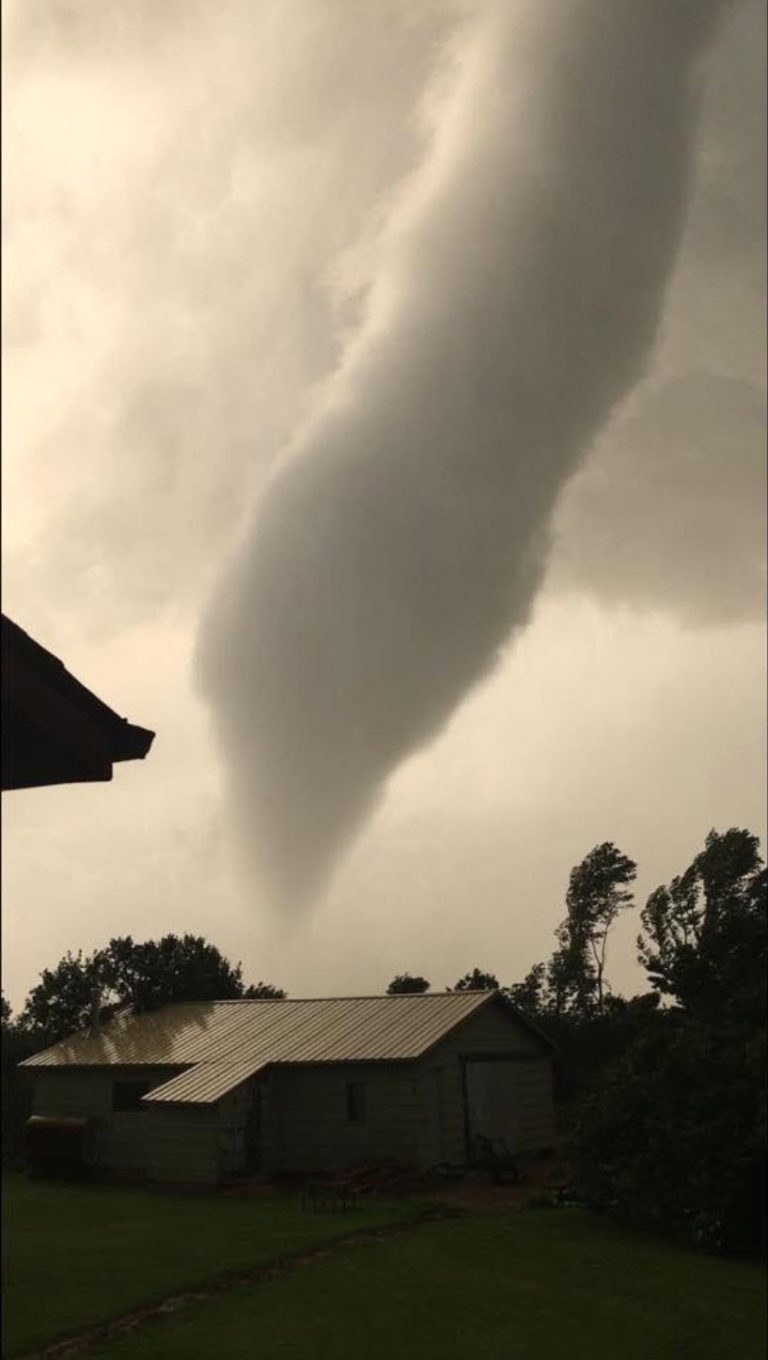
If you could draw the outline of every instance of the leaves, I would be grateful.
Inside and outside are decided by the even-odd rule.
[[[106,947],[86,957],[67,953],[54,970],[44,970],[39,983],[31,991],[19,1019],[20,1027],[37,1035],[40,1044],[53,1042],[92,1023],[105,1008],[121,1004],[143,1011],[181,1002],[235,999],[242,997],[284,997],[284,991],[263,982],[245,989],[240,965],[233,966],[214,945],[199,936],[169,934],[156,941],[135,942],[130,936],[112,938]]]
[[[386,988],[386,994],[391,995],[412,993],[424,993],[428,991],[431,985],[429,981],[420,976],[411,976],[408,972],[395,976]]]
[[[684,874],[674,878],[668,887],[658,887],[650,896],[641,914],[642,931],[638,939],[638,954],[654,988],[662,994],[674,997],[682,1007],[713,1017],[734,1014],[758,1020],[765,1017],[766,919],[766,879],[757,838],[745,829],[733,828],[723,833],[711,830],[704,847]]]
[[[487,990],[499,990],[499,982],[495,975],[481,970],[476,967],[458,980],[453,989],[447,990],[460,991]]]

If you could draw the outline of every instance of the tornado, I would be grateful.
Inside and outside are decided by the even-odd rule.
[[[612,412],[643,375],[651,357],[690,194],[703,61],[728,0],[507,0],[472,7],[441,54],[423,110],[428,129],[422,161],[396,190],[385,214],[362,316],[335,370],[256,495],[247,528],[206,607],[198,639],[197,674],[223,753],[238,832],[278,911],[295,918],[317,898],[403,760],[434,739],[469,692],[490,672],[528,618],[547,562],[552,514],[560,494]]]

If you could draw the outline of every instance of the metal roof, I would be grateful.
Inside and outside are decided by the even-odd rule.
[[[186,1069],[144,1096],[145,1103],[211,1104],[266,1065],[280,1064],[398,1061],[417,1059],[467,1017],[495,996],[494,992],[468,992],[299,1000],[247,1000],[181,1004],[138,1015],[120,1013],[98,1033],[79,1033],[26,1060],[21,1067],[116,1066],[178,1066]]]

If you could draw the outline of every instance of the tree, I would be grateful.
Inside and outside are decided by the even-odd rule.
[[[571,1009],[585,1016],[594,1008],[602,1012],[605,995],[605,970],[607,939],[611,928],[620,910],[632,902],[632,893],[626,887],[636,878],[637,866],[610,841],[593,848],[572,871],[566,896],[567,916],[556,932],[559,947],[553,956],[548,969],[548,982],[556,1013]]]
[[[100,955],[95,953],[85,958],[81,950],[75,955],[69,951],[53,970],[44,969],[39,982],[31,991],[17,1022],[21,1028],[38,1036],[40,1044],[53,1043],[74,1031],[86,1027],[92,1018],[95,998],[99,992]]]
[[[163,1005],[188,1001],[206,1001],[236,999],[243,996],[242,970],[239,964],[233,967],[214,946],[201,937],[188,934],[181,937],[169,934],[159,940],[136,943],[129,937],[112,939],[104,953],[101,974],[104,981],[121,1001],[141,1011],[155,1009]]]
[[[130,936],[113,938],[105,948],[88,955],[67,953],[54,970],[45,970],[28,997],[18,1023],[25,1031],[36,1034],[39,1046],[53,1042],[83,1028],[121,1004],[143,1011],[178,1002],[235,999],[248,995],[282,997],[284,992],[263,982],[245,990],[239,964],[233,967],[213,944],[198,936],[169,934],[156,941],[135,942]]]
[[[754,1027],[747,1036],[737,1028],[711,1024],[669,1010],[646,1016],[645,1025],[630,1048],[608,1070],[583,1107],[574,1142],[577,1192],[592,1206],[608,1210],[627,1223],[677,1233],[697,1245],[724,1252],[757,1252],[765,1249],[766,1132],[766,1028]]]
[[[386,995],[417,993],[423,993],[428,991],[431,985],[428,980],[420,976],[411,976],[408,972],[395,976],[386,988]]]
[[[540,1016],[545,1011],[547,1004],[547,972],[545,963],[536,963],[532,968],[521,983],[513,984],[505,989],[505,993],[518,1010],[533,1018]]]
[[[0,1022],[4,1028],[11,1023],[12,1011],[10,1004],[4,996],[0,995]]]
[[[284,990],[269,984],[259,981],[258,983],[249,985],[242,993],[244,999],[285,999],[287,994]]]
[[[13,1168],[22,1165],[24,1128],[32,1108],[32,1085],[19,1070],[18,1064],[40,1047],[34,1036],[28,1033],[13,1019],[11,1008],[6,999],[2,997],[0,1035],[0,1108],[2,1115],[2,1163],[4,1168]]]
[[[491,990],[498,990],[499,984],[495,975],[481,970],[476,967],[458,980],[453,989],[447,990],[460,991]]]
[[[701,851],[683,874],[675,877],[668,886],[659,887],[650,895],[641,915],[642,931],[638,939],[639,959],[648,972],[652,986],[687,1009],[713,1018],[729,1016],[765,1023],[766,995],[766,874],[759,851],[759,839],[747,830],[733,828],[723,833],[711,830]]]

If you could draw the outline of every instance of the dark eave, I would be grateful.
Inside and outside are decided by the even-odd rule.
[[[4,614],[2,618],[2,790],[20,789],[50,785],[111,780],[113,763],[145,758],[152,744],[155,733],[127,722],[70,674],[58,658],[37,643]]]

